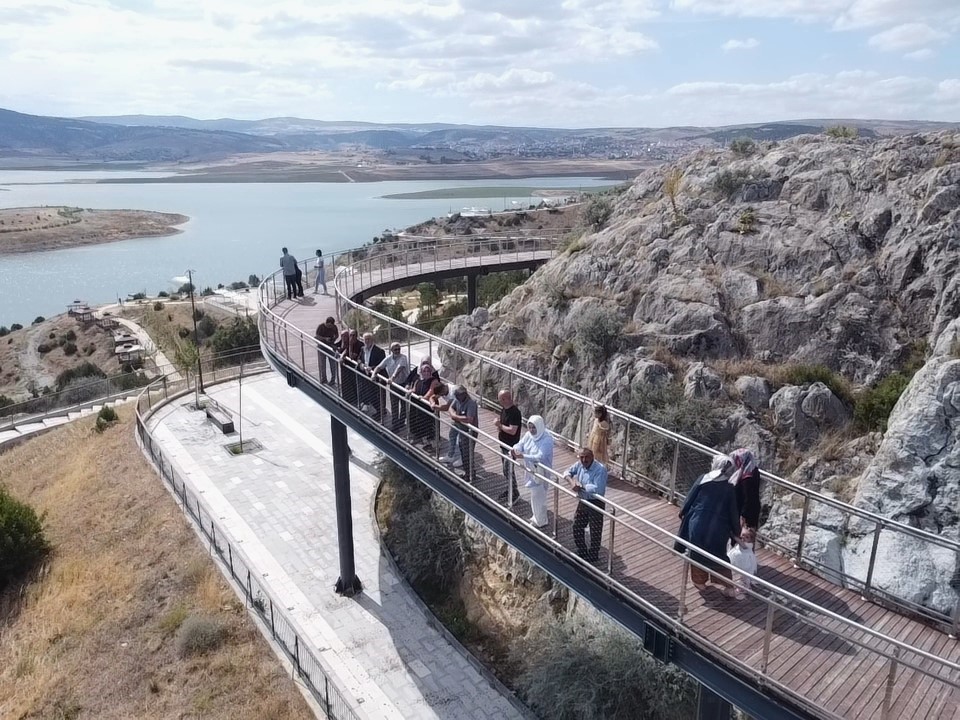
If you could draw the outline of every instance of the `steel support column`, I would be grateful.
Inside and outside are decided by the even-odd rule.
[[[478,274],[470,274],[466,276],[467,286],[467,307],[468,313],[472,313],[476,309],[478,301],[478,294],[477,290],[478,278]]]
[[[349,597],[353,596],[362,590],[362,585],[355,573],[355,564],[351,508],[349,461],[346,427],[341,421],[331,415],[331,436],[333,457],[334,482],[339,554],[340,575],[335,586],[336,593]]]

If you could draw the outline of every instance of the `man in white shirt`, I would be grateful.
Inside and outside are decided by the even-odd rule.
[[[407,356],[401,353],[401,346],[399,342],[393,342],[390,347],[390,351],[386,356],[376,367],[372,368],[371,374],[385,376],[387,384],[387,391],[390,396],[391,426],[392,430],[396,431],[404,426],[406,419],[406,405],[401,398],[400,389],[391,387],[391,383],[402,386],[409,373],[409,364]]]

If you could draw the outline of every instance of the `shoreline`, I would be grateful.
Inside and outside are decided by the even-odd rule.
[[[173,236],[184,231],[179,226],[189,221],[189,217],[181,214],[129,209],[86,209],[64,206],[0,208],[0,256],[39,252],[103,244],[133,239]]]

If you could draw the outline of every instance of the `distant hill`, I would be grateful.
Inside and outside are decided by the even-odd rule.
[[[367,149],[392,152],[414,159],[447,150],[445,157],[476,160],[506,155],[541,158],[643,158],[664,161],[693,146],[725,145],[738,137],[779,141],[802,134],[820,134],[826,126],[841,124],[856,127],[863,138],[957,127],[951,123],[869,120],[810,120],[748,124],[720,127],[625,128],[568,129],[427,123],[421,124],[315,120],[293,117],[276,117],[257,120],[219,119],[204,120],[183,116],[126,115],[89,117],[73,119],[29,115],[0,109],[0,158],[57,158],[83,162],[124,161],[149,162],[188,162],[220,158],[243,153],[266,153],[283,151]]]
[[[173,127],[131,126],[31,115],[0,109],[0,156],[25,156],[56,157],[90,161],[130,161],[151,162],[207,159],[240,153],[271,152],[288,148],[282,141],[242,133]]]

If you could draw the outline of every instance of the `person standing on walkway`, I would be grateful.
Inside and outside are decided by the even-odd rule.
[[[605,510],[604,498],[607,481],[607,471],[604,465],[595,459],[593,451],[588,448],[582,448],[578,454],[578,462],[571,466],[567,472],[570,488],[576,492],[580,500],[578,504],[573,523],[573,533],[578,555],[590,562],[596,562],[599,558],[599,552],[601,545],[604,515],[596,509]],[[589,550],[585,541],[585,531],[589,527],[590,543]]]
[[[592,451],[595,459],[606,467],[608,466],[608,451],[609,437],[611,428],[606,407],[602,405],[598,405],[594,407],[594,414],[592,426],[589,434],[588,445]]]
[[[454,394],[454,400],[448,411],[459,436],[459,444],[460,456],[463,467],[463,477],[467,482],[472,483],[476,482],[475,448],[479,418],[479,410],[477,402],[471,397],[464,386],[459,386]]]
[[[358,406],[358,362],[363,345],[360,341],[356,330],[350,329],[341,334],[341,353],[340,358],[341,366],[340,370],[341,378],[341,395],[350,405]]]
[[[287,299],[291,300],[297,297],[297,276],[299,269],[296,258],[288,252],[288,248],[282,247],[282,256],[280,260],[280,266],[283,272]]]
[[[728,597],[736,597],[730,582],[724,582],[722,578],[732,582],[732,570],[717,564],[718,559],[726,559],[730,541],[739,542],[740,524],[737,509],[735,487],[728,481],[735,469],[733,461],[727,455],[716,455],[712,463],[711,471],[702,476],[691,488],[679,513],[681,524],[678,536],[704,552],[690,552],[690,559],[707,569],[690,565],[690,576],[695,587],[702,592],[711,579],[721,584],[723,593]]]
[[[318,341],[318,355],[320,378],[321,383],[333,382],[336,376],[336,365],[334,360],[339,331],[334,317],[328,316],[324,322],[318,325],[315,336]],[[328,365],[330,366],[330,377],[328,381]]]
[[[367,411],[373,413],[373,417],[379,421],[382,417],[382,410],[380,389],[373,376],[376,368],[385,358],[386,354],[384,350],[376,344],[373,333],[363,333],[362,348],[360,354],[360,362],[361,368],[365,374],[369,375],[371,379],[361,379],[361,409],[365,405],[372,409]]]
[[[552,468],[554,443],[553,438],[546,428],[544,419],[539,414],[529,418],[526,431],[520,441],[511,451],[512,458],[524,460],[525,470],[525,487],[530,488],[530,500],[532,515],[528,522],[541,529],[548,524],[548,516],[546,498],[546,481],[534,474],[538,466]]]
[[[386,379],[387,391],[390,398],[391,428],[394,432],[403,427],[405,420],[405,404],[394,385],[403,385],[409,373],[409,365],[407,357],[401,352],[402,348],[399,342],[393,342],[390,346],[390,351],[386,356],[372,371],[374,375],[381,375]]]
[[[505,389],[498,392],[498,400],[501,406],[500,416],[495,422],[498,432],[498,439],[501,444],[503,474],[506,482],[506,489],[498,496],[498,501],[507,503],[509,508],[519,499],[519,490],[516,478],[516,467],[510,456],[510,451],[520,440],[522,425],[522,413],[514,403],[512,393]]]
[[[314,289],[315,295],[318,291],[322,285],[324,295],[329,295],[326,284],[325,277],[325,265],[321,250],[319,248],[316,252],[316,259],[314,265],[315,273],[315,285]]]
[[[756,531],[759,527],[761,508],[760,490],[761,484],[761,475],[754,456],[750,449],[740,448],[730,454],[736,469],[730,480],[735,487],[738,512],[741,519],[741,527],[750,528]]]

